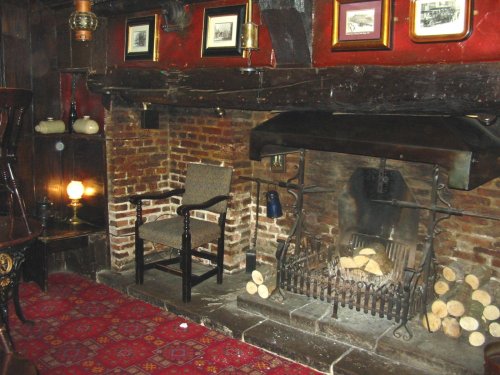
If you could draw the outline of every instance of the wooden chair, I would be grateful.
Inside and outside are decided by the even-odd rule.
[[[130,202],[136,205],[135,246],[136,284],[144,284],[144,270],[154,268],[182,276],[182,302],[189,302],[191,298],[191,288],[212,276],[216,275],[218,284],[222,284],[223,272],[225,219],[232,175],[232,168],[214,166],[202,164],[188,164],[184,188],[171,190],[166,192],[136,195],[130,197]],[[176,216],[167,219],[144,223],[142,212],[142,200],[154,200],[171,198],[175,196],[182,196],[182,204],[178,207]],[[179,255],[172,258],[145,263],[144,254],[144,240],[162,244],[170,248],[179,249]],[[200,275],[194,274],[192,270],[192,256],[209,260],[215,263],[214,267]],[[211,222],[191,217],[192,210],[203,210],[219,214],[218,224]],[[215,254],[200,250],[200,246],[217,241],[217,253]],[[178,263],[181,267],[171,267]]]

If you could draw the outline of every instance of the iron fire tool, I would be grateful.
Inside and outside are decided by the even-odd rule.
[[[256,215],[255,224],[254,235],[252,239],[252,246],[246,253],[246,273],[250,273],[256,269],[256,246],[258,231],[259,218],[260,204],[260,184],[261,186],[260,180],[255,180],[256,184]]]

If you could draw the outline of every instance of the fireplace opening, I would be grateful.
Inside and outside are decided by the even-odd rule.
[[[436,273],[434,239],[438,222],[451,215],[469,214],[453,208],[441,195],[449,187],[468,191],[499,175],[497,160],[499,139],[480,127],[470,123],[470,119],[433,116],[383,116],[343,115],[312,111],[282,113],[251,130],[250,157],[256,161],[271,155],[299,152],[298,171],[291,179],[276,184],[287,189],[295,199],[293,206],[294,221],[286,239],[278,241],[276,256],[276,289],[271,298],[281,301],[287,291],[326,301],[333,305],[332,316],[336,318],[339,307],[345,307],[398,322],[393,335],[409,340],[413,336],[406,323],[416,315],[424,311],[431,296]],[[307,194],[328,191],[328,187],[306,186],[304,182],[305,153],[306,149],[380,158],[379,168],[356,168],[344,189],[335,196],[338,201],[338,236],[329,242],[322,241],[322,236],[308,231],[304,209],[304,198]],[[417,203],[400,172],[384,168],[386,159],[423,163],[433,167],[429,204],[423,205]],[[438,180],[440,167],[445,168],[448,179],[445,185]],[[419,213],[427,211],[426,223],[420,223]],[[425,230],[423,240],[419,241],[419,222]]]
[[[320,236],[308,231],[304,218],[304,196],[311,192],[328,191],[328,188],[309,187],[304,184],[305,151],[301,150],[296,183],[282,182],[297,200],[294,205],[296,219],[288,238],[280,243],[277,253],[277,283],[279,287],[272,297],[281,300],[285,297],[282,291],[289,291],[332,303],[332,316],[336,318],[339,306],[346,307],[401,323],[395,330],[395,335],[412,338],[406,323],[421,309],[424,289],[420,276],[425,267],[416,263],[426,257],[417,256],[418,211],[410,208],[396,207],[379,202],[403,201],[416,202],[413,196],[399,171],[385,169],[385,160],[381,160],[379,169],[369,168],[357,168],[339,196],[339,225],[340,233],[335,243],[323,243]]]

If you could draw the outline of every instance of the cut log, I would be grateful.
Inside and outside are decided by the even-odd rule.
[[[369,261],[369,257],[364,255],[357,255],[352,258],[357,266],[357,268],[361,268]]]
[[[472,293],[471,297],[473,301],[476,301],[480,303],[484,306],[487,306],[491,304],[492,300],[490,293],[485,290],[481,289],[477,289],[472,292]]]
[[[485,266],[476,266],[471,269],[471,271],[465,276],[464,281],[469,284],[473,290],[477,289],[482,285],[486,283],[490,279],[491,275],[491,269]]]
[[[456,261],[453,261],[448,265],[443,268],[442,273],[442,274],[445,279],[446,280],[450,282],[461,281],[464,279],[465,273],[463,266],[460,262]]]
[[[484,334],[483,333],[478,331],[473,331],[475,332],[471,332],[469,336],[469,342],[471,346],[477,347],[482,346],[485,342],[486,339]]]
[[[481,302],[484,306],[488,306],[496,301],[500,302],[497,298],[500,298],[500,283],[497,281],[491,279],[479,288],[473,291],[472,295],[472,299]]]
[[[434,332],[438,331],[441,327],[441,319],[436,315],[430,311],[423,315],[422,319],[422,323],[425,328],[430,332]]]
[[[253,282],[257,285],[261,285],[264,281],[264,277],[262,273],[260,271],[256,270],[254,270],[251,275],[252,277]]]
[[[478,329],[482,321],[482,317],[484,308],[480,302],[476,301],[471,301],[467,310],[464,314],[459,321],[461,328],[467,331],[474,331]]]
[[[275,289],[276,287],[276,283],[274,282],[275,283],[263,284],[259,285],[258,288],[257,292],[260,297],[264,299],[267,299]]]
[[[434,285],[434,289],[435,293],[439,296],[443,295],[450,290],[450,286],[448,282],[445,280],[438,280]]]
[[[367,247],[359,250],[358,255],[363,255],[368,256],[373,255],[377,253],[373,248]]]
[[[443,318],[442,323],[442,330],[445,335],[452,338],[459,338],[461,334],[462,331],[459,323],[457,319],[453,317],[447,317]]]
[[[483,316],[486,320],[490,321],[494,321],[500,318],[500,312],[499,308],[495,305],[489,305],[485,307],[484,308],[483,312]]]
[[[447,306],[445,302],[439,299],[437,299],[432,303],[431,307],[431,311],[437,316],[442,319],[448,315]]]
[[[257,293],[257,289],[258,289],[257,285],[252,281],[248,281],[246,285],[246,290],[249,294],[253,295],[253,294]]]
[[[379,252],[373,255],[372,255],[364,267],[363,270],[369,273],[381,276],[389,274],[393,268],[393,263],[385,253]]]
[[[371,242],[369,243],[368,243],[367,247],[372,249],[376,252],[374,253],[381,253],[381,252],[385,253],[385,245],[379,242]]]
[[[358,265],[357,265],[352,257],[340,257],[339,260],[340,267],[344,269],[353,269],[358,268]]]
[[[456,317],[460,317],[464,314],[468,307],[471,301],[471,289],[469,285],[464,283],[455,283],[451,289],[440,298],[447,303],[447,308],[449,315]]]
[[[488,329],[490,335],[497,338],[500,337],[500,323],[498,322],[493,322],[489,324]]]

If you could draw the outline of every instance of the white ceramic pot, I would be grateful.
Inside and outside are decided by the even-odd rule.
[[[39,124],[35,126],[35,131],[36,131],[43,134],[60,133],[64,133],[66,129],[64,122],[61,120],[54,120],[53,118],[49,117],[48,116],[47,120],[42,121],[41,120]]]
[[[90,116],[83,116],[83,118],[78,119],[74,122],[73,127],[74,132],[78,133],[87,134],[93,134],[98,133],[99,129],[99,126],[97,122],[91,119],[90,120]]]

